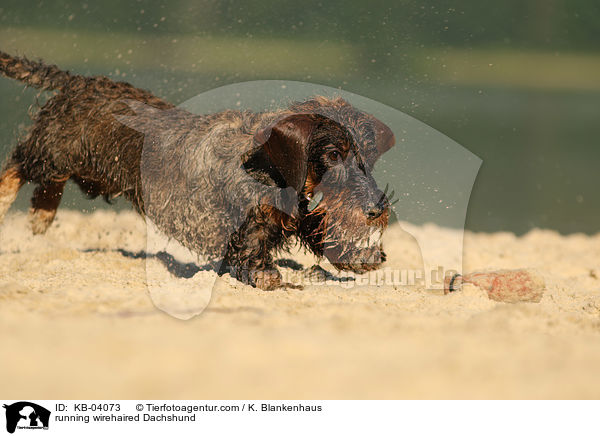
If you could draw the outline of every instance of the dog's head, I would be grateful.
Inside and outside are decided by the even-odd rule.
[[[254,140],[260,152],[253,157],[255,163],[259,162],[272,180],[281,188],[293,187],[298,195],[298,209],[293,218],[293,226],[302,243],[318,256],[325,256],[337,269],[364,272],[377,268],[385,259],[381,241],[381,234],[387,225],[390,211],[389,198],[378,187],[371,173],[376,160],[394,145],[394,135],[387,126],[372,116],[358,110],[341,98],[331,99],[319,97],[307,101],[294,104],[277,119],[254,134]]]

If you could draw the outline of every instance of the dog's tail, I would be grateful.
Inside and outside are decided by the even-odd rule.
[[[68,72],[61,70],[56,65],[47,65],[42,62],[31,61],[24,57],[16,57],[0,51],[0,74],[23,82],[30,86],[44,90],[62,89],[75,77]]]

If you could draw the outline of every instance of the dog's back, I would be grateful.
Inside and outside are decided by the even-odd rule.
[[[241,157],[252,148],[252,133],[262,118],[258,115],[247,112],[227,111],[210,115],[195,115],[179,109],[146,91],[123,82],[116,82],[102,76],[86,77],[63,71],[55,66],[16,57],[0,52],[0,73],[40,89],[57,91],[38,112],[28,133],[11,154],[0,178],[0,221],[13,202],[20,187],[27,181],[38,185],[33,195],[30,217],[34,233],[43,233],[53,221],[66,181],[72,179],[90,197],[103,196],[108,200],[121,194],[132,203],[138,212],[150,217],[160,229],[194,251],[213,256],[221,256],[230,234],[241,224],[248,208],[264,198],[267,188],[246,173],[242,167]]]
[[[22,184],[27,181],[38,185],[34,193],[30,214],[34,233],[43,233],[53,220],[66,180],[73,179],[90,198],[101,195],[107,199],[122,194],[131,201],[136,209],[143,213],[143,203],[140,190],[139,162],[143,143],[143,135],[117,121],[115,114],[130,114],[131,110],[122,100],[131,99],[162,109],[170,109],[172,105],[145,91],[123,82],[115,82],[105,77],[87,77],[71,74],[55,66],[16,57],[0,52],[0,73],[42,90],[59,91],[43,105],[35,116],[33,124],[24,139],[19,142],[6,163],[0,181],[0,220],[4,215]]]

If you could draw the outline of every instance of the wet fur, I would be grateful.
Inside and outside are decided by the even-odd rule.
[[[163,232],[192,250],[213,258],[224,258],[220,273],[229,272],[243,282],[265,289],[281,286],[281,277],[273,262],[272,253],[288,248],[294,237],[318,256],[326,256],[337,268],[361,272],[376,268],[386,259],[379,241],[370,247],[364,244],[374,230],[386,228],[389,212],[387,200],[369,174],[377,158],[393,145],[393,136],[388,128],[373,117],[358,110],[342,99],[314,98],[275,112],[226,111],[208,115],[195,115],[179,109],[144,90],[100,76],[85,77],[68,73],[55,67],[0,52],[0,73],[40,89],[58,91],[37,113],[32,127],[11,154],[0,177],[0,221],[25,181],[37,184],[30,211],[30,219],[34,233],[43,233],[53,221],[66,180],[72,180],[90,197],[102,196],[107,200],[123,194],[139,213],[150,218]],[[323,192],[323,200],[315,210],[308,211],[308,197],[317,192]],[[371,219],[364,210],[378,203],[381,214]],[[331,160],[332,146],[339,150],[341,161]]]

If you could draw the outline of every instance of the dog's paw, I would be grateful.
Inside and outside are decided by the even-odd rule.
[[[229,273],[238,280],[247,285],[269,291],[286,285],[282,282],[282,277],[280,273],[277,269],[270,269],[260,270],[241,267],[234,267],[223,264],[219,271],[219,275]]]
[[[374,247],[366,249],[353,251],[348,253],[341,259],[337,262],[331,262],[338,270],[345,271],[351,271],[360,274],[375,270],[381,267],[381,266],[386,260],[386,254],[380,247]]]
[[[263,270],[253,271],[250,275],[250,284],[258,288],[269,291],[283,286],[282,277],[279,271],[275,269],[269,270]]]
[[[52,210],[36,209],[31,208],[29,212],[29,220],[32,232],[35,235],[39,235],[44,234],[49,227],[52,223],[56,214],[56,209]]]

